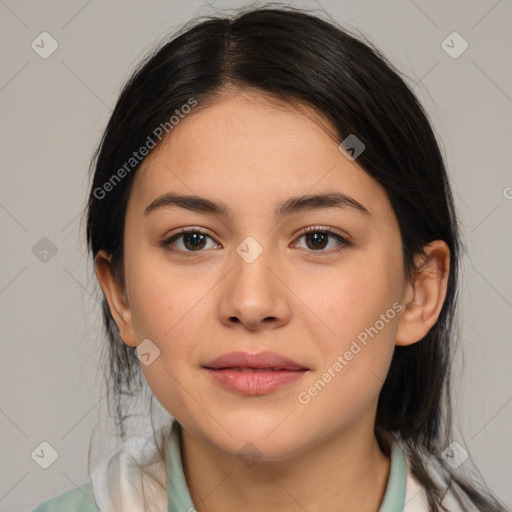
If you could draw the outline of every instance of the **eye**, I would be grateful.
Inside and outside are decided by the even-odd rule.
[[[220,247],[207,232],[201,228],[190,227],[180,229],[178,232],[167,237],[160,242],[161,246],[182,254],[187,256],[191,256],[195,253],[205,252],[201,250]],[[336,253],[353,244],[330,229],[322,226],[312,226],[302,230],[298,239],[304,238],[306,242],[306,247],[309,251],[324,254]],[[338,243],[335,247],[329,250],[323,250],[329,246],[329,241],[335,239]],[[208,247],[208,238],[213,242],[213,246]],[[179,244],[175,243],[179,240]],[[297,247],[297,243],[293,246]]]
[[[340,251],[353,244],[340,235],[325,227],[314,226],[303,229],[299,238],[299,240],[304,237],[306,245],[306,249],[308,249],[312,252],[331,253],[335,253]],[[329,239],[334,239],[338,241],[338,245],[333,249],[325,251],[324,250],[329,244]]]
[[[174,251],[189,255],[194,252],[203,252],[202,249],[207,248],[214,248],[218,246],[214,241],[214,247],[207,247],[207,239],[213,240],[204,229],[192,227],[190,228],[182,228],[179,232],[167,237],[159,243],[163,247],[167,247]],[[176,248],[173,244],[180,239],[181,248]]]

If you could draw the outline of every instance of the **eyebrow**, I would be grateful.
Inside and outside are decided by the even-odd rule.
[[[289,198],[281,202],[276,205],[273,212],[275,217],[279,218],[296,213],[307,211],[331,208],[350,210],[372,217],[368,209],[356,200],[340,192],[329,193],[299,196]],[[228,218],[230,217],[230,209],[225,203],[193,195],[183,195],[171,192],[169,192],[160,196],[151,202],[144,210],[144,216],[152,212],[162,208],[178,207],[200,213],[219,215]]]

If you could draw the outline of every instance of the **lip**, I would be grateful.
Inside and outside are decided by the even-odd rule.
[[[298,363],[275,352],[267,351],[253,354],[246,352],[239,351],[227,353],[204,365],[206,368],[215,370],[229,368],[265,369],[278,370],[309,370]]]
[[[274,352],[267,351],[254,354],[243,352],[233,352],[225,354],[208,363],[204,366],[215,382],[232,391],[247,395],[259,395],[269,393],[281,387],[299,380],[309,369],[300,364]]]

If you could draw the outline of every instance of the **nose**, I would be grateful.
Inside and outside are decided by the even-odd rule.
[[[289,322],[291,315],[291,309],[289,301],[290,292],[283,279],[283,272],[279,270],[279,256],[277,250],[263,249],[254,260],[255,253],[247,257],[243,250],[249,248],[249,253],[254,250],[254,246],[241,244],[238,251],[233,254],[231,270],[226,277],[221,293],[221,298],[219,306],[219,315],[222,323],[232,328],[237,326],[252,331],[278,328]]]

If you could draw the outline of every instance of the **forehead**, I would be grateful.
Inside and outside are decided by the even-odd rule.
[[[222,98],[184,117],[158,146],[146,158],[137,173],[130,200],[139,211],[144,210],[150,202],[163,193],[172,191],[184,194],[219,198],[236,210],[246,211],[252,204],[258,210],[274,208],[275,202],[294,196],[338,191],[351,196],[372,211],[387,208],[385,193],[381,186],[356,163],[349,160],[339,151],[333,128],[323,117],[311,109],[291,105],[248,93],[242,93]]]

